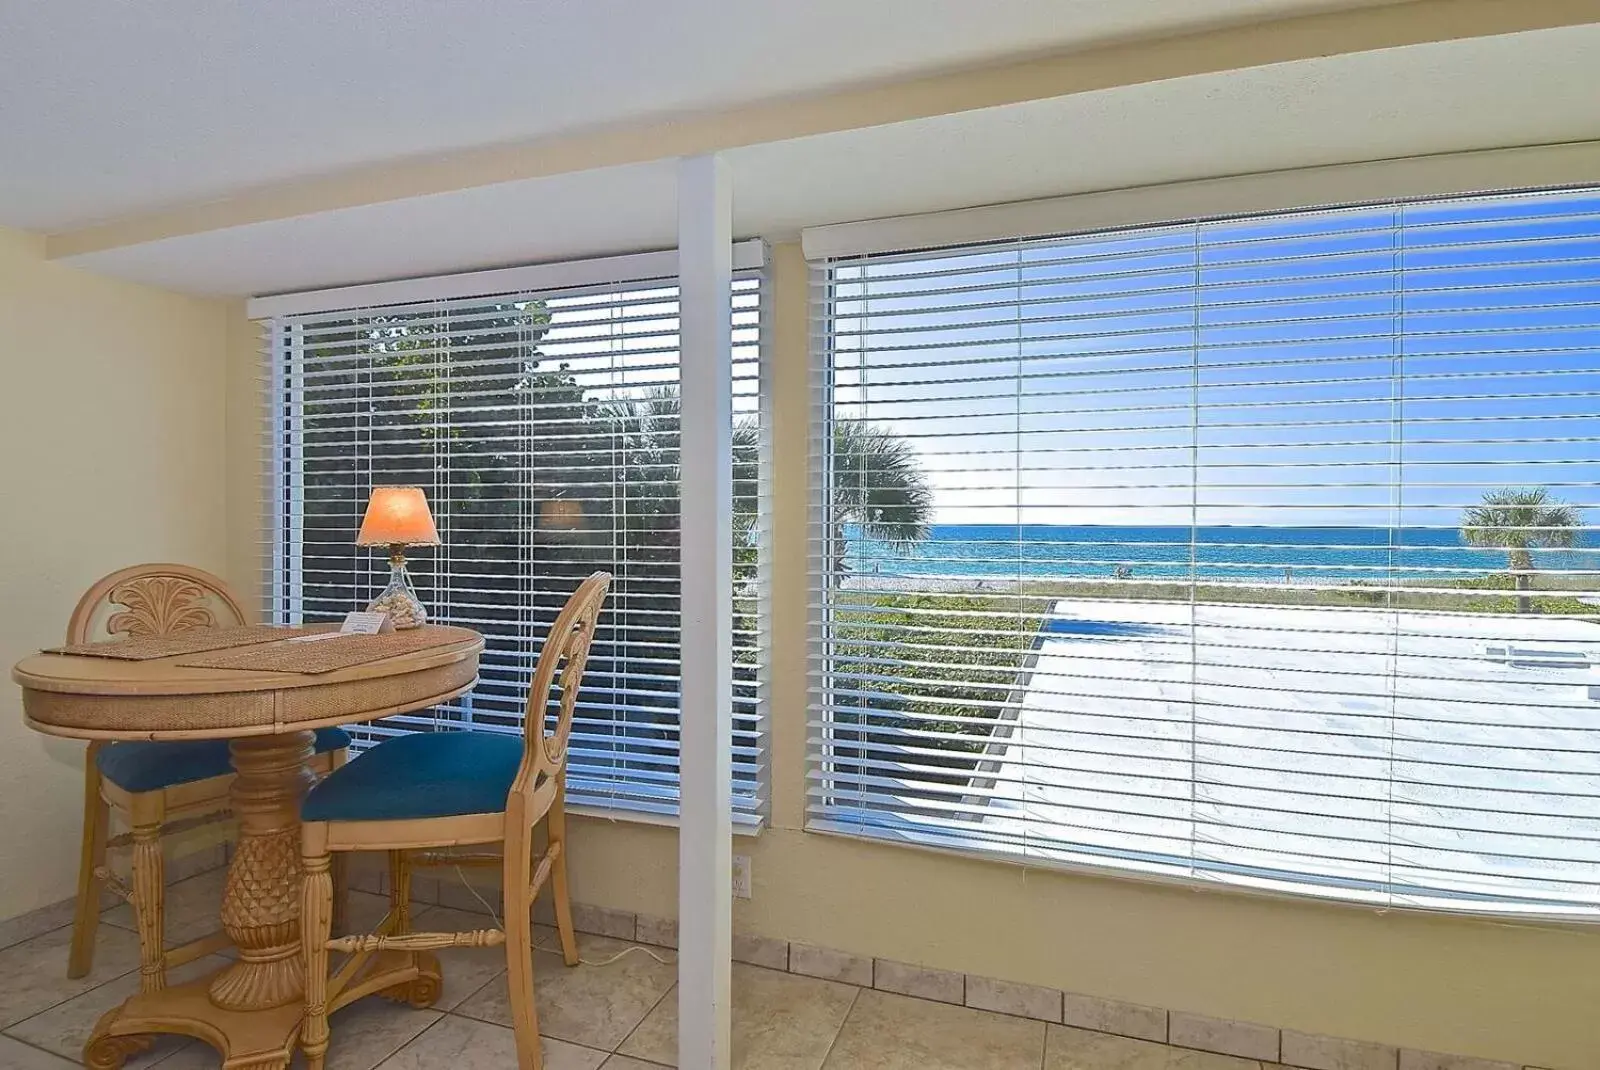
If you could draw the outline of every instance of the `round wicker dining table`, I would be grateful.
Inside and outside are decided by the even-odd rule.
[[[387,636],[349,637],[308,644],[315,648],[370,641],[370,652],[400,652],[325,672],[184,666],[185,656],[133,661],[44,652],[19,661],[11,674],[23,691],[24,714],[30,727],[50,735],[103,740],[228,739],[235,774],[230,796],[239,831],[220,906],[222,927],[237,949],[237,961],[205,978],[135,995],[101,1017],[84,1049],[84,1065],[95,1070],[113,1070],[150,1043],[154,1033],[174,1033],[197,1037],[219,1050],[228,1070],[275,1070],[289,1065],[304,1012],[304,974],[300,943],[301,876],[299,803],[312,781],[313,728],[359,723],[434,705],[464,693],[475,685],[483,638],[469,629],[430,625],[385,641]],[[437,997],[440,979],[432,956],[391,951],[350,989],[341,1003],[373,992],[427,1004]]]

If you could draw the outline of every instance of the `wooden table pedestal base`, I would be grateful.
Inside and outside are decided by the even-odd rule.
[[[143,991],[101,1018],[84,1050],[84,1064],[92,1070],[117,1070],[128,1056],[152,1044],[151,1034],[175,1033],[199,1038],[221,1051],[225,1070],[277,1070],[288,1067],[304,1014],[304,966],[300,943],[301,864],[299,806],[312,778],[313,732],[236,738],[229,745],[236,774],[230,797],[240,829],[226,880],[221,911],[223,927],[237,949],[238,960],[203,980],[167,989],[159,972],[142,975]],[[330,1010],[374,992],[425,1007],[436,999],[441,987],[437,963],[430,954],[394,952],[373,957],[332,999]]]
[[[152,1046],[155,1034],[178,1034],[198,1038],[219,1051],[225,1070],[286,1070],[300,1034],[304,1008],[297,1002],[270,1009],[230,1010],[217,1006],[210,989],[225,970],[211,976],[158,992],[139,994],[102,1016],[83,1052],[83,1065],[91,1070],[118,1070],[127,1058]],[[421,1008],[431,1006],[441,993],[442,979],[437,960],[428,953],[388,952],[375,956],[369,967],[329,1002],[336,1009],[373,993]]]

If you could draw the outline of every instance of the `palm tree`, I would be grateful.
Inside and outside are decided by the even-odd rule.
[[[896,551],[904,551],[928,536],[934,498],[910,444],[889,430],[857,421],[835,424],[830,478],[832,537],[836,561],[843,561],[846,527],[857,527],[863,537],[884,542]],[[600,406],[600,415],[618,429],[618,451],[630,472],[622,481],[626,492],[644,497],[630,514],[648,526],[652,512],[670,511],[675,526],[680,406],[677,387],[656,387],[644,395]],[[736,575],[753,569],[760,433],[752,420],[736,422],[732,435]],[[675,488],[663,495],[662,487]]]
[[[934,496],[923,475],[915,453],[908,442],[885,428],[857,421],[841,421],[834,424],[830,479],[832,537],[835,568],[842,568],[847,545],[846,526],[856,526],[864,538],[882,542],[901,553],[928,537]]]
[[[599,405],[597,415],[614,429],[613,462],[618,468],[613,477],[629,501],[625,521],[632,530],[651,531],[658,528],[675,532],[678,525],[679,461],[681,404],[676,386],[653,387],[644,394]],[[760,438],[755,423],[740,420],[732,431],[732,487],[736,577],[753,566]]]
[[[1528,594],[1535,569],[1533,550],[1569,548],[1576,544],[1575,530],[1582,524],[1579,512],[1575,507],[1551,496],[1546,488],[1506,488],[1485,492],[1480,503],[1466,509],[1462,517],[1461,534],[1467,544],[1478,547],[1504,549],[1517,592],[1517,613],[1530,612],[1531,600]]]

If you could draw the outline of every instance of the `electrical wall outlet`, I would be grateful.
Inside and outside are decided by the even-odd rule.
[[[750,899],[752,895],[751,862],[750,856],[734,854],[732,858],[732,891],[734,896],[744,899]]]

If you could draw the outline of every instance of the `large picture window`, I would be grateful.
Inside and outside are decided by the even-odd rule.
[[[1287,213],[828,261],[818,266],[823,306],[815,517],[816,695],[810,826],[1040,862],[1090,866],[1422,908],[1590,915],[1600,912],[1600,491],[1600,192],[1555,191]]]
[[[673,280],[648,280],[282,317],[266,323],[270,356],[271,612],[281,622],[336,619],[377,594],[387,569],[381,555],[353,545],[368,493],[375,484],[416,484],[426,489],[443,545],[414,554],[411,571],[434,621],[475,628],[487,638],[478,687],[450,704],[355,729],[359,745],[399,732],[457,729],[519,733],[533,662],[556,612],[585,575],[602,568],[615,576],[585,677],[569,756],[569,796],[574,804],[668,815],[677,811],[679,696],[679,372],[677,291]],[[734,804],[740,823],[758,823],[766,805],[757,584],[761,434],[758,405],[761,282],[753,273],[738,277],[733,298],[735,435]]]

